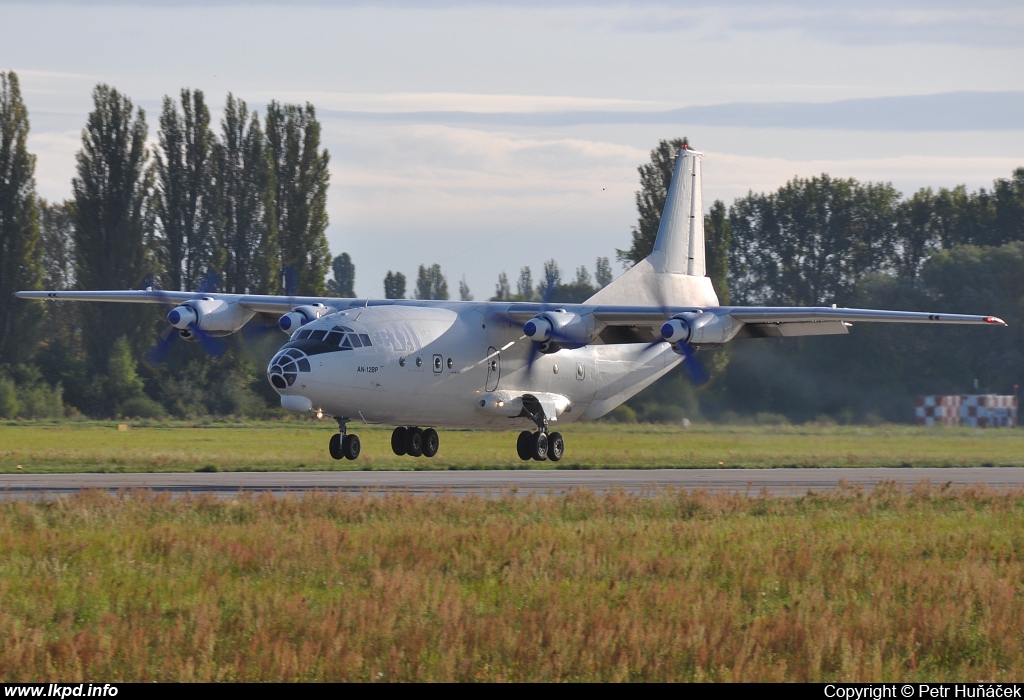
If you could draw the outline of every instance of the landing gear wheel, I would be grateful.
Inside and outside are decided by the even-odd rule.
[[[409,428],[407,433],[406,448],[406,453],[413,457],[420,457],[423,453],[423,431],[417,428]]]
[[[521,460],[526,461],[532,459],[532,433],[529,431],[522,431],[518,437],[516,446],[518,455]]]
[[[391,441],[392,449],[395,455],[400,456],[405,455],[407,450],[407,438],[408,430],[404,427],[396,427],[392,434]]]
[[[546,461],[548,454],[548,436],[544,433],[538,431],[531,437],[532,458],[537,461]]]
[[[341,435],[336,433],[330,438],[329,447],[329,452],[331,457],[336,460],[340,460],[344,458],[344,455],[342,449],[342,440]]]
[[[564,456],[564,440],[562,435],[557,432],[547,435],[547,458],[554,462],[558,462]]]
[[[434,457],[437,453],[439,448],[439,437],[437,431],[429,427],[428,429],[424,430],[422,436],[422,452],[423,456],[430,458]]]
[[[346,436],[341,442],[343,456],[349,460],[353,460],[357,459],[360,453],[361,449],[360,441],[357,435],[351,434]]]

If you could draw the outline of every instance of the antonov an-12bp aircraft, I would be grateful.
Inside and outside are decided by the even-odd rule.
[[[163,291],[18,291],[21,298],[175,304],[166,318],[185,340],[234,334],[257,315],[271,315],[290,337],[269,363],[266,374],[286,410],[332,416],[339,429],[330,439],[329,452],[334,459],[356,459],[360,452],[359,438],[348,429],[354,423],[393,425],[392,448],[397,455],[434,457],[440,444],[436,428],[521,429],[516,446],[522,460],[561,460],[566,447],[562,436],[551,427],[601,417],[685,361],[699,375],[695,351],[746,338],[845,334],[857,322],[1006,325],[996,317],[823,307],[721,307],[705,268],[700,152],[684,148],[678,155],[653,253],[582,304],[344,299]]]

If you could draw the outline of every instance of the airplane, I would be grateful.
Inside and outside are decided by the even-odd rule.
[[[183,339],[195,341],[237,333],[256,316],[276,318],[278,327],[290,336],[270,361],[266,375],[287,411],[333,417],[339,429],[328,441],[331,458],[357,460],[361,450],[359,438],[348,426],[359,423],[395,426],[390,441],[395,455],[433,457],[439,450],[438,428],[500,430],[521,429],[515,446],[521,460],[559,461],[565,453],[565,440],[555,426],[600,418],[684,362],[698,385],[707,379],[694,352],[742,339],[846,334],[858,322],[1006,325],[999,317],[828,307],[761,307],[721,306],[705,267],[701,174],[702,153],[684,146],[678,153],[653,252],[582,304],[351,299],[147,290],[105,291],[21,291],[15,296],[32,299],[174,304],[166,319]]]

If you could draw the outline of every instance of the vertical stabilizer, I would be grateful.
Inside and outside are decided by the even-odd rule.
[[[586,302],[591,304],[675,306],[690,305],[700,307],[712,307],[720,305],[711,281],[706,275],[704,229],[704,218],[701,196],[701,161],[703,154],[684,147],[677,157],[653,251],[648,257],[632,266],[620,277],[599,291]]]
[[[650,257],[652,264],[657,271],[677,273],[701,277],[705,275],[704,225],[701,192],[701,161],[704,154],[684,147],[679,151],[654,247],[654,251]]]

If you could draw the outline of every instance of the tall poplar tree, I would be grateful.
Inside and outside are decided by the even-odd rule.
[[[72,181],[74,202],[73,211],[77,287],[82,290],[127,289],[137,284],[152,268],[147,245],[153,241],[152,193],[153,179],[146,142],[147,130],[144,111],[140,108],[133,114],[132,101],[108,85],[100,84],[93,91],[94,108],[82,133],[82,148],[77,155],[77,174]],[[94,304],[83,318],[83,344],[95,371],[105,372],[113,340],[124,335],[139,353],[149,341],[147,319],[152,318],[152,310],[112,304]]]
[[[12,363],[26,359],[31,349],[32,330],[40,310],[36,304],[13,298],[14,291],[40,288],[42,274],[39,219],[34,177],[35,157],[26,150],[29,127],[28,112],[22,100],[17,76],[12,72],[0,72],[0,363]]]
[[[332,263],[334,278],[327,282],[328,292],[332,295],[344,298],[354,298],[356,295],[354,289],[355,271],[355,267],[348,253],[343,252],[339,256],[335,257]]]
[[[249,113],[246,103],[228,93],[220,140],[215,146],[216,178],[219,194],[217,236],[225,257],[223,268],[225,291],[231,293],[276,294],[282,291],[278,225],[275,204],[276,192],[273,161],[257,113]]]
[[[271,101],[266,114],[266,133],[275,173],[276,187],[275,199],[282,268],[294,270],[296,279],[295,295],[324,295],[325,279],[331,260],[325,233],[328,222],[326,202],[329,179],[329,153],[320,149],[320,126],[313,106],[283,105]]]
[[[181,93],[181,110],[170,97],[165,97],[160,118],[159,145],[156,155],[158,217],[161,236],[161,255],[167,287],[176,290],[195,290],[207,274],[210,267],[219,267],[222,261],[213,229],[217,220],[216,193],[214,183],[214,137],[210,129],[210,116],[202,91],[183,89]]]
[[[406,278],[404,274],[400,272],[393,272],[389,270],[384,279],[385,299],[404,299],[406,292]]]

